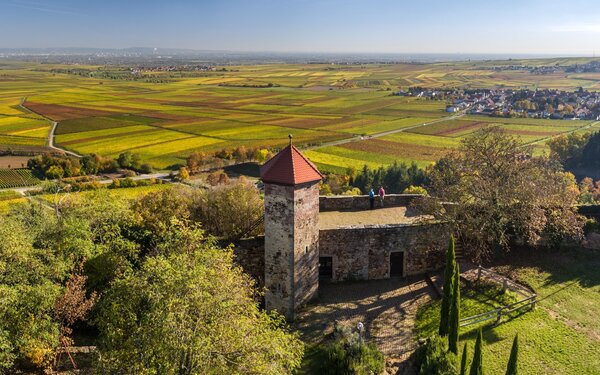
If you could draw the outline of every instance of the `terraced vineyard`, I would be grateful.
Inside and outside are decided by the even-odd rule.
[[[11,188],[31,186],[39,184],[40,180],[33,176],[30,170],[26,169],[0,169],[0,189],[4,189]]]
[[[504,62],[477,63],[369,65],[365,66],[299,65],[279,65],[239,66],[181,75],[164,72],[152,74],[163,83],[149,81],[94,78],[98,70],[113,69],[125,74],[127,68],[78,66],[79,71],[89,69],[89,76],[63,73],[70,67],[59,65],[14,62],[3,65],[0,72],[10,79],[0,84],[0,149],[29,150],[40,151],[45,149],[51,122],[56,120],[55,145],[80,153],[96,153],[113,157],[124,151],[134,152],[156,168],[165,168],[180,164],[194,151],[208,152],[237,146],[277,148],[287,144],[287,134],[293,134],[296,145],[311,148],[306,154],[323,169],[340,171],[350,167],[375,166],[400,161],[413,162],[425,166],[459,144],[463,137],[485,126],[498,126],[534,145],[538,154],[545,151],[545,139],[563,133],[598,129],[597,124],[583,121],[561,121],[463,116],[459,119],[448,119],[444,101],[391,96],[391,92],[400,86],[515,87],[600,88],[600,81],[593,77],[545,75],[531,75],[515,72],[486,69],[485,64],[500,64]],[[559,59],[552,63],[573,63]],[[545,62],[532,60],[530,66]]]

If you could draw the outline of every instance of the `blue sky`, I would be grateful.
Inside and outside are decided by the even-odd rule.
[[[0,0],[0,48],[37,47],[92,47],[121,48],[134,46],[246,51],[416,53],[508,53],[589,55],[600,52],[600,1],[586,0],[511,0],[497,1],[453,0],[323,0],[319,1],[299,0],[161,0]]]

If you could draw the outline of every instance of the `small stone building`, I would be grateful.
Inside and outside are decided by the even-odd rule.
[[[449,238],[449,229],[444,224],[435,222],[411,208],[412,200],[422,198],[417,195],[387,195],[383,206],[370,211],[368,196],[319,197],[319,186],[322,176],[316,167],[291,143],[263,165],[261,172],[265,194],[265,237],[238,242],[235,250],[237,260],[247,272],[256,277],[265,288],[265,302],[267,310],[276,310],[293,320],[298,308],[316,296],[320,282],[337,282],[347,280],[361,280],[380,279],[420,274],[442,267]]]

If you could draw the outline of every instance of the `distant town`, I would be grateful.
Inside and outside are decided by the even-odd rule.
[[[482,115],[496,117],[518,117],[566,120],[600,120],[600,94],[596,92],[590,92],[582,89],[572,92],[550,89],[527,90],[523,89],[427,89],[418,87],[414,87],[406,90],[401,90],[393,94],[397,96],[423,97],[433,100],[448,100],[446,111],[451,113],[456,112],[463,112],[474,115]]]

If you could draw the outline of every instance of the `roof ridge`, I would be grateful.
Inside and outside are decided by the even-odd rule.
[[[293,145],[291,144],[290,146],[307,162],[310,167],[322,177],[323,177],[322,173],[318,170],[316,166],[306,157]]]
[[[295,185],[322,180],[323,176],[314,164],[309,160],[292,144],[285,147],[278,153],[261,167],[260,175],[264,182],[277,183],[287,185]]]

